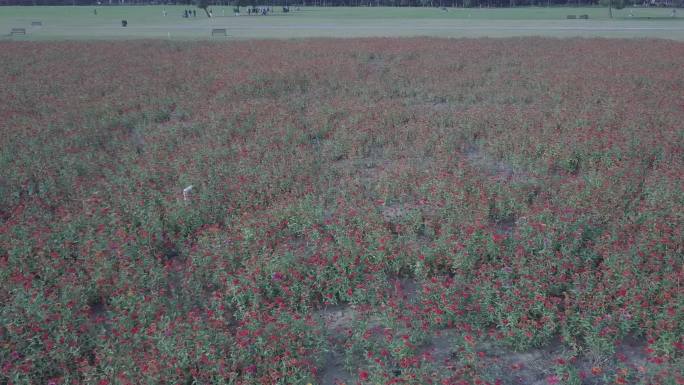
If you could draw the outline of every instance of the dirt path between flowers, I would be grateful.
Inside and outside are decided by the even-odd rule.
[[[614,371],[619,369],[615,362],[611,362],[603,355],[590,352],[574,353],[557,338],[551,341],[547,346],[521,351],[516,351],[490,338],[481,338],[472,348],[477,354],[476,369],[486,377],[500,380],[505,384],[545,385],[556,376],[556,368],[561,364],[577,373],[585,385],[598,385],[607,383],[602,375],[603,371]],[[332,349],[326,353],[324,363],[320,369],[318,377],[321,385],[355,384],[358,371],[364,370],[363,357],[346,355],[347,348],[345,344],[357,325],[357,320],[364,319],[369,330],[382,330],[383,326],[375,309],[368,312],[360,312],[358,307],[353,305],[338,305],[317,311],[316,316],[324,324]],[[463,333],[453,328],[432,331],[422,345],[418,347],[416,353],[436,368],[438,377],[457,373],[465,367],[462,354],[464,343]],[[630,368],[635,373],[642,373],[648,362],[647,346],[645,339],[630,335],[616,345],[615,356],[621,367]],[[421,284],[417,279],[402,278],[400,284],[408,294],[396,300],[408,303],[418,301]]]

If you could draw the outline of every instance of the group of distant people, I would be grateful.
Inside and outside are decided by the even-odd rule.
[[[267,15],[271,13],[275,12],[275,10],[269,6],[263,7],[251,6],[247,8],[248,15]],[[234,7],[233,12],[235,16],[240,16],[240,7]],[[282,6],[282,12],[285,13],[291,12],[289,6]],[[301,9],[297,6],[294,10],[298,11]],[[224,15],[225,17],[225,12]]]
[[[271,8],[269,7],[262,7],[258,8],[248,8],[248,15],[253,15],[251,14],[258,15],[266,15],[271,12]]]
[[[266,15],[274,11],[269,7],[248,7],[248,15]],[[184,9],[182,15],[183,18],[188,18],[197,16],[196,10]],[[167,10],[163,7],[162,14],[165,18],[168,14]],[[239,14],[239,8],[235,7],[234,10],[235,15],[238,16]],[[209,9],[208,12],[210,18],[213,17],[213,10]],[[285,13],[289,12],[289,7],[283,7],[283,12]],[[94,15],[97,15],[97,9],[93,10]],[[298,12],[299,7],[295,8]],[[224,11],[224,17],[225,15],[225,9]]]

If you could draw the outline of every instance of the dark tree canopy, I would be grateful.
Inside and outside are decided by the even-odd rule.
[[[208,10],[210,3],[208,0],[195,0],[194,2],[197,7],[204,10],[207,16],[207,17],[211,17],[211,16]]]
[[[259,3],[255,0],[234,0],[233,3],[235,5],[240,7],[257,6],[257,3]]]
[[[629,5],[626,0],[601,0],[599,5],[606,6],[610,6],[615,9],[622,9]]]

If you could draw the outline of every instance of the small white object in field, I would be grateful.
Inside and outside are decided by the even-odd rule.
[[[184,201],[188,201],[190,196],[190,194],[193,188],[193,185],[190,185],[183,189],[183,195]]]

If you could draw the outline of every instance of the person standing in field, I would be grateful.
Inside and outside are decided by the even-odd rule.
[[[166,12],[165,7],[162,12],[163,16],[166,17],[167,15],[167,10]]]

